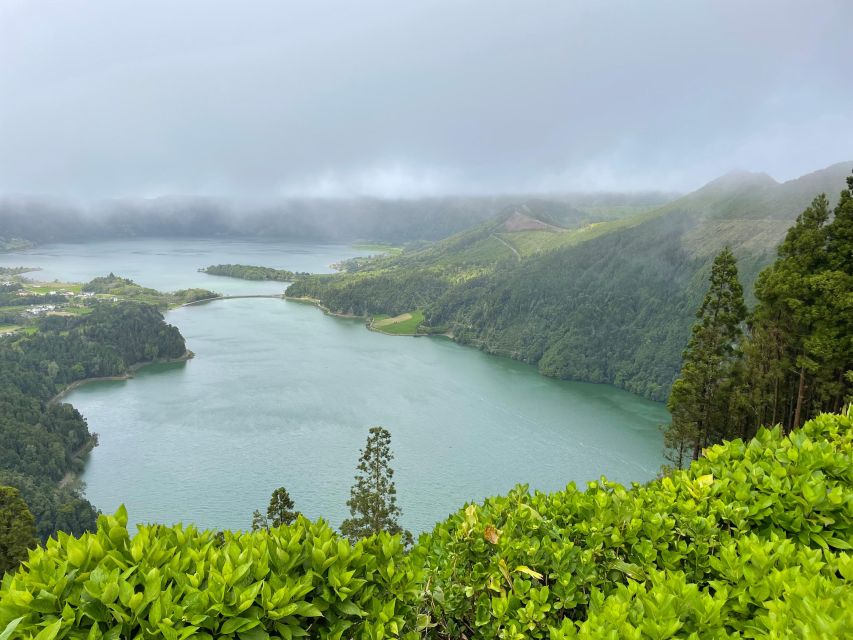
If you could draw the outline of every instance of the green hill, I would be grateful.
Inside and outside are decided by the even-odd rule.
[[[423,309],[422,331],[447,332],[459,342],[537,365],[543,374],[562,378],[611,383],[656,400],[664,400],[679,369],[681,354],[714,256],[727,244],[738,257],[740,276],[750,303],[753,283],[759,271],[775,258],[775,248],[792,222],[817,194],[825,192],[834,200],[853,164],[842,163],[782,184],[763,174],[732,173],[662,207],[625,216],[597,220],[589,213],[566,220],[537,214],[534,208],[506,212],[500,217],[424,248],[393,257],[362,261],[354,270],[340,274],[310,277],[290,286],[288,296],[315,298],[332,311],[365,316],[396,315]]]
[[[530,493],[524,488],[460,509],[405,553],[399,538],[382,533],[351,545],[322,522],[313,523],[301,517],[291,526],[253,533],[198,531],[192,527],[145,525],[131,538],[125,512],[99,518],[98,532],[75,537],[62,533],[34,552],[16,574],[7,574],[0,587],[0,637],[6,640],[21,638],[237,638],[241,640],[279,638],[513,638],[517,639],[727,637],[841,637],[853,627],[853,564],[850,553],[853,530],[853,418],[823,414],[786,438],[779,429],[763,430],[750,442],[735,441],[710,448],[691,468],[645,485],[626,488],[602,478],[582,491],[572,485],[554,494]]]

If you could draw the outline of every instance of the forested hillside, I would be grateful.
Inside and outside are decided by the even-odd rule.
[[[96,515],[94,507],[79,493],[72,480],[73,475],[82,470],[83,457],[97,443],[79,412],[70,405],[53,401],[54,396],[70,384],[83,379],[122,375],[133,365],[158,359],[183,357],[186,353],[185,341],[176,328],[166,324],[158,310],[148,305],[125,302],[120,304],[98,303],[84,316],[47,316],[38,321],[33,331],[0,337],[0,484],[17,488],[35,517],[38,536],[43,540],[57,531],[80,533],[94,527]]]
[[[827,193],[832,203],[844,186],[853,162],[836,165],[780,185],[764,174],[731,173],[662,208],[614,220],[563,227],[529,209],[524,216],[533,221],[519,226],[512,223],[515,212],[420,250],[363,264],[354,272],[325,276],[312,276],[291,285],[287,295],[317,299],[334,312],[369,316],[376,314],[396,315],[422,309],[424,317],[423,331],[449,332],[456,341],[537,365],[543,374],[562,378],[611,383],[652,399],[665,400],[678,371],[694,314],[700,303],[713,257],[727,245],[738,259],[741,281],[751,303],[753,284],[760,269],[770,263],[787,229],[818,193]]]
[[[853,418],[825,413],[786,437],[779,428],[760,431],[751,442],[736,441],[712,447],[688,469],[645,485],[626,488],[603,478],[580,491],[573,485],[553,494],[529,493],[526,487],[460,509],[406,552],[400,538],[383,532],[350,544],[321,521],[313,523],[300,516],[293,524],[249,533],[200,531],[190,526],[145,525],[131,538],[125,510],[99,519],[97,532],[75,537],[62,533],[34,552],[17,573],[7,575],[0,588],[0,634],[5,638],[268,638],[440,639],[495,638],[563,640],[573,638],[840,638],[853,627],[852,481]]]

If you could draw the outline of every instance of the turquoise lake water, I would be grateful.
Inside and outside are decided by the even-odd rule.
[[[92,383],[76,390],[66,398],[85,415],[101,443],[92,453],[84,477],[88,499],[106,512],[125,502],[132,522],[192,522],[203,527],[247,529],[253,509],[264,509],[274,487],[286,486],[302,513],[338,525],[348,515],[346,505],[359,451],[372,424],[391,430],[399,505],[403,510],[402,524],[416,532],[424,531],[466,502],[505,492],[518,482],[547,492],[562,488],[570,481],[582,483],[604,475],[624,483],[651,479],[662,464],[660,424],[669,418],[664,406],[610,386],[558,381],[540,376],[534,367],[485,354],[443,338],[393,337],[367,331],[362,321],[329,317],[310,305],[275,299],[234,299],[178,309],[166,314],[167,321],[179,327],[196,357],[187,363],[146,367],[130,381]],[[248,282],[197,273],[199,267],[232,261],[302,271],[329,271],[332,262],[361,253],[347,246],[240,241],[141,240],[52,246],[0,256],[0,265],[42,266],[35,279],[83,281],[110,271],[164,291],[198,285],[230,295],[281,293],[283,284]]]

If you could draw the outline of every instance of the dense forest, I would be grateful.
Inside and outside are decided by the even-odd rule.
[[[308,275],[306,272],[294,272],[287,270],[258,266],[235,264],[220,264],[209,266],[200,270],[210,275],[230,277],[247,280],[293,282],[296,278]]]
[[[822,412],[837,412],[853,399],[853,210],[853,176],[849,176],[833,212],[826,197],[820,194],[796,220],[778,249],[778,259],[760,273],[756,285],[757,304],[751,313],[747,312],[734,254],[727,247],[714,259],[708,291],[700,307],[684,357],[681,372],[667,403],[673,420],[664,435],[669,459],[678,467],[689,457],[698,458],[702,450],[711,444],[736,437],[750,437],[762,424],[781,424],[787,432],[800,426],[806,418]]]
[[[38,536],[43,540],[59,531],[78,534],[95,527],[96,510],[79,492],[71,478],[80,471],[86,454],[96,442],[83,417],[70,405],[54,401],[55,396],[70,384],[88,378],[124,375],[135,364],[166,358],[178,358],[187,354],[184,340],[176,328],[165,323],[159,311],[151,306],[129,302],[114,304],[102,302],[94,305],[90,314],[75,316],[47,316],[36,321],[35,331],[0,337],[0,484],[18,489],[35,517]]]
[[[492,638],[534,639],[617,638],[841,637],[853,627],[853,567],[849,552],[853,531],[850,453],[853,442],[853,416],[822,415],[786,437],[780,429],[760,430],[751,441],[738,440],[712,447],[689,468],[645,485],[626,488],[602,478],[581,491],[573,485],[553,494],[529,493],[526,487],[458,510],[407,553],[400,535],[381,532],[350,543],[327,525],[298,516],[292,524],[246,532],[200,531],[191,526],[145,525],[131,538],[124,509],[113,516],[100,516],[97,531],[78,537],[62,534],[34,552],[27,563],[0,586],[0,628],[10,637],[89,638],[352,638],[362,640]]]
[[[529,207],[524,216],[528,224],[518,225],[516,211],[435,244],[394,257],[374,259],[347,273],[302,278],[287,289],[288,296],[318,299],[332,311],[366,316],[424,311],[423,331],[449,332],[459,342],[537,365],[543,374],[568,379],[610,383],[656,400],[665,400],[680,369],[682,353],[716,253],[728,244],[737,258],[748,304],[755,304],[751,287],[761,269],[770,263],[789,226],[818,193],[838,194],[851,167],[846,163],[780,185],[764,174],[733,173],[661,208],[609,222],[563,227]]]

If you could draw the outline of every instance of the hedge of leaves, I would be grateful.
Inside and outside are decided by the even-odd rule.
[[[191,638],[235,638],[250,640],[270,638],[380,638],[401,636],[418,596],[418,579],[398,537],[382,534],[361,541],[353,547],[322,522],[313,523],[301,517],[291,526],[255,533],[221,534],[182,527],[145,526],[131,539],[126,528],[126,514],[123,509],[113,517],[101,516],[97,532],[77,539],[63,534],[32,554],[25,567],[15,575],[7,574],[0,593],[0,639],[34,637],[43,640],[58,638],[161,638],[172,640]]]
[[[853,559],[850,554],[853,537],[853,420],[848,416],[822,415],[785,439],[777,430],[762,430],[751,443],[736,441],[709,449],[689,470],[631,490],[602,479],[581,493],[572,486],[560,493],[530,495],[523,487],[479,505],[469,505],[421,540],[425,557],[425,594],[432,612],[433,637],[534,638],[583,638],[758,637],[842,637],[853,628]]]
[[[0,588],[0,639],[109,638],[336,638],[609,638],[842,637],[853,628],[853,463],[853,418],[824,414],[787,438],[777,430],[763,430],[749,444],[737,441],[712,448],[688,470],[630,490],[602,479],[581,492],[572,486],[553,494],[530,493],[523,487],[479,505],[469,505],[436,527],[407,555],[398,538],[380,534],[351,546],[325,525],[300,518],[293,526],[249,534],[218,534],[179,527],[144,527],[131,539],[124,512],[100,519],[98,532],[77,538],[61,535],[33,553],[18,573],[6,575]]]

